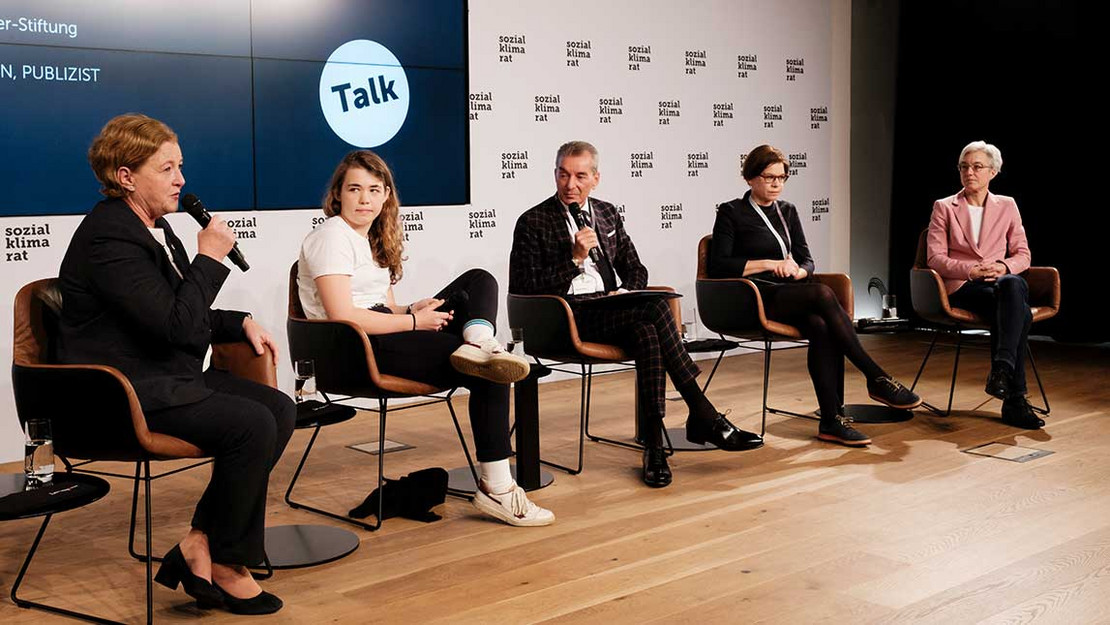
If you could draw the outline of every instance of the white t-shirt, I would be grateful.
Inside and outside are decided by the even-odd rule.
[[[386,304],[390,282],[389,269],[379,267],[374,260],[368,239],[358,234],[339,215],[329,218],[307,235],[302,244],[298,265],[298,291],[307,319],[326,319],[326,313],[315,282],[316,278],[325,275],[347,275],[351,277],[351,292],[353,305],[358,308],[368,309],[378,304]]]
[[[982,206],[974,206],[969,204],[968,208],[971,221],[972,235],[974,239],[974,242],[977,246],[979,242],[984,209]]]

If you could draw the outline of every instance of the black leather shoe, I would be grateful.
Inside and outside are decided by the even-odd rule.
[[[985,388],[986,393],[996,398],[1005,400],[1013,394],[1012,384],[1013,370],[1011,366],[1001,361],[997,361],[992,364],[991,370],[988,376]]]
[[[193,574],[189,568],[184,558],[179,545],[175,545],[166,555],[153,580],[175,591],[180,583],[187,594],[196,600],[198,607],[208,609],[219,607],[223,605],[223,597],[220,591],[210,582]]]
[[[282,600],[273,594],[263,591],[251,598],[245,599],[236,598],[228,593],[217,584],[212,583],[222,596],[225,608],[232,613],[246,615],[262,615],[274,613],[280,610],[283,606]]]
[[[754,449],[762,446],[764,441],[760,435],[737,428],[723,414],[717,413],[715,417],[709,418],[699,418],[691,415],[686,422],[686,437],[688,441],[697,444],[709,443],[725,451],[740,451]]]
[[[672,480],[672,474],[668,464],[665,450],[661,447],[645,447],[643,457],[643,463],[642,478],[644,483],[653,488],[660,488],[668,486]]]
[[[1036,415],[1027,399],[1023,396],[1017,397],[1012,397],[1004,401],[1002,408],[1002,421],[1007,424],[1016,427],[1033,430],[1039,429],[1045,425],[1045,421]]]

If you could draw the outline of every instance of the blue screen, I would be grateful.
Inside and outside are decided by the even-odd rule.
[[[87,147],[106,121],[123,112],[140,112],[164,121],[177,132],[185,160],[186,191],[198,194],[213,211],[318,207],[331,172],[344,153],[368,145],[347,143],[331,126],[321,106],[322,74],[331,53],[349,41],[370,40],[390,50],[408,83],[405,121],[391,138],[373,148],[393,167],[402,202],[409,206],[466,204],[469,200],[468,161],[466,0],[196,0],[185,3],[138,3],[126,0],[14,0],[0,5],[0,152],[4,161],[0,168],[0,216],[85,213],[99,199],[98,184],[86,160]],[[373,85],[374,66],[366,65],[367,77]]]

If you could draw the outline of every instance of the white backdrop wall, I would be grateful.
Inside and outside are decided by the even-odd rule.
[[[848,269],[847,118],[846,81],[848,0],[784,0],[771,4],[748,0],[635,0],[542,2],[507,0],[470,0],[471,206],[403,209],[407,235],[405,277],[395,290],[400,302],[429,295],[466,268],[482,265],[507,285],[509,247],[517,216],[553,193],[553,156],[560,143],[574,138],[592,141],[600,151],[601,183],[593,194],[622,207],[626,225],[655,284],[670,284],[685,294],[684,314],[693,314],[696,304],[693,298],[697,240],[711,230],[716,204],[742,194],[745,187],[737,174],[740,155],[763,142],[783,148],[793,162],[793,174],[783,198],[797,204],[811,247],[822,271]],[[287,270],[297,256],[300,241],[320,217],[319,211],[229,213],[252,268],[247,275],[234,270],[219,296],[216,306],[247,310],[272,330],[284,348]],[[55,274],[80,216],[0,218],[5,237],[0,302],[11,302],[20,285]],[[0,377],[0,461],[18,460],[23,452],[9,376]],[[189,247],[195,249],[195,226],[186,215],[173,215],[170,222]],[[0,344],[0,361],[11,361],[11,330]],[[0,308],[0,327],[12,328],[11,304]],[[288,360],[284,359],[279,373],[284,389],[292,386]],[[98,199],[90,185],[89,207]],[[16,228],[36,234],[18,237]]]

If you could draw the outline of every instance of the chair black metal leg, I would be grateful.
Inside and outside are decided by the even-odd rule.
[[[139,485],[142,478],[141,470],[142,468],[142,462],[140,461],[135,464],[135,475],[133,485],[133,494],[130,518],[128,549],[130,556],[139,561],[145,560],[146,556],[140,554],[135,551],[134,544],[136,530],[137,512],[137,507],[139,492]]]
[[[383,398],[379,398],[379,441],[377,488],[379,493],[378,502],[378,507],[375,524],[371,526],[371,531],[377,531],[381,526],[383,521],[384,509],[384,465],[386,421],[388,409],[388,400]]]
[[[1050,414],[1050,407],[1037,367],[1030,347],[1027,342],[1026,347],[1026,354],[1034,373],[1040,393],[1042,397],[1043,407],[1031,405],[1034,412],[1047,416]]]
[[[153,621],[153,565],[152,542],[152,523],[150,471],[149,461],[145,460],[141,462],[145,473],[144,488],[145,518],[145,558],[146,580],[147,625],[152,625]]]
[[[768,408],[767,404],[767,400],[769,388],[769,377],[771,362],[771,345],[770,341],[764,341],[764,348],[763,385],[762,393],[761,430],[761,436],[765,434],[765,426]]]
[[[709,375],[706,380],[702,388],[703,395],[706,392],[724,356],[728,349],[722,349],[717,357]]]
[[[588,439],[595,442],[600,442],[639,451],[644,449],[642,442],[640,428],[640,405],[638,389],[637,387],[634,397],[634,408],[636,432],[632,442],[619,440],[591,434],[589,431],[589,405],[587,405],[587,414],[585,422],[585,432]],[[673,454],[673,448],[668,442],[667,446]]]
[[[770,369],[771,365],[772,343],[770,340],[765,340],[764,354],[765,352],[764,373],[763,410],[760,436],[765,436],[766,422],[766,415],[768,412],[776,414],[812,420],[820,420],[816,416],[768,406],[767,399],[769,388]]]
[[[949,401],[947,410],[943,411],[936,406],[928,402],[923,402],[922,406],[939,416],[945,417],[950,415],[957,368],[962,334],[957,329],[957,349],[956,358],[954,365]],[[910,388],[913,391],[922,375],[938,341],[943,331],[936,329],[933,333],[933,338]]]
[[[263,572],[259,572],[251,571],[251,576],[256,580],[266,580],[272,578],[274,573],[274,569],[267,553],[264,550],[263,555],[263,560],[262,564]],[[253,568],[257,567],[248,567]]]
[[[952,377],[950,385],[950,392],[948,400],[947,408],[941,416],[950,416],[951,412],[954,395],[954,389],[956,384],[959,362],[962,348],[963,338],[963,333],[957,330],[956,337],[956,349],[953,367]]]
[[[586,368],[584,380],[586,384],[584,397],[580,405],[580,424],[578,458],[578,462],[576,474],[581,472],[583,468],[584,458],[584,443],[587,434],[591,409],[592,397],[593,364],[589,364]]]
[[[580,474],[583,468],[584,441],[588,435],[589,401],[592,385],[592,365],[582,364],[580,376],[581,380],[580,407],[580,423],[578,461],[576,469],[540,458],[540,463],[560,470],[572,475]]]
[[[88,614],[23,599],[18,597],[18,591],[49,523],[53,515],[48,513],[44,519],[34,539],[31,547],[19,571],[10,593],[11,600],[18,606],[27,609],[36,609],[101,624],[112,625],[123,625],[119,622]],[[152,623],[152,614],[148,603],[147,623]]]
[[[140,482],[144,483],[145,500],[144,505],[148,508],[152,507],[149,498],[152,480],[149,461],[137,461],[133,489],[133,493],[129,533],[128,550],[131,557],[139,561],[146,562],[147,554],[140,553],[135,550],[135,538],[137,523],[137,514]],[[158,563],[163,561],[162,557],[151,554],[152,561]],[[150,533],[150,527],[148,523],[146,532]],[[146,552],[150,554],[150,547]]]
[[[912,392],[915,388],[925,368],[928,361],[941,334],[940,331],[934,331],[932,340],[930,343],[929,347],[910,388]]]
[[[291,497],[292,492],[316,440],[321,428],[316,426],[305,450],[284,496],[285,503],[295,509],[302,509],[357,526],[374,532],[380,525],[380,518],[377,525],[371,525],[349,517],[324,510],[295,501]],[[380,441],[380,447],[384,449],[384,438]],[[379,463],[382,456],[379,455]]]

